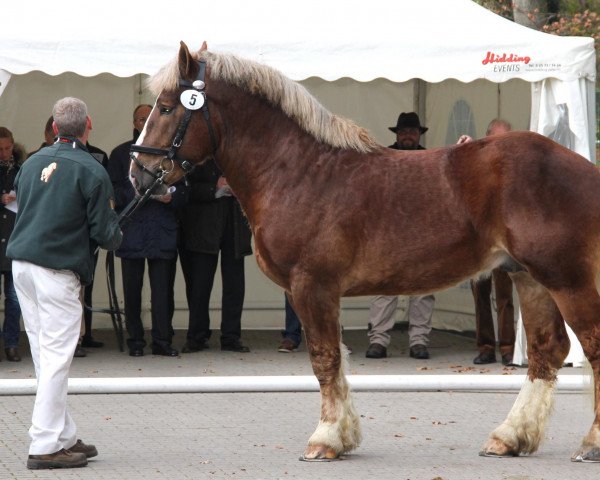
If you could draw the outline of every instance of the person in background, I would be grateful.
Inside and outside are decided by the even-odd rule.
[[[92,298],[94,283],[94,277],[89,284],[85,285],[82,296],[83,306],[83,316],[84,332],[81,338],[75,353],[75,357],[85,357],[87,354],[84,348],[100,348],[104,346],[104,343],[93,339],[92,334]],[[87,151],[106,169],[108,162],[108,155],[101,149],[92,145],[88,141],[86,144]],[[99,252],[97,251],[93,255],[94,271],[97,265]]]
[[[288,299],[287,295],[284,295],[285,301],[285,328],[282,334],[283,339],[282,340],[278,347],[278,352],[285,353],[291,353],[297,351],[302,339],[302,328],[301,323],[298,317]],[[344,342],[342,341],[349,355],[353,353],[352,348]],[[342,335],[344,330],[342,325]]]
[[[515,326],[513,296],[512,297],[513,285],[508,273],[500,268],[492,269],[491,276],[470,281],[475,304],[476,337],[479,353],[473,361],[474,365],[496,363],[496,338],[492,313],[491,297],[492,279],[494,285],[496,300],[498,327],[498,340],[501,359],[503,365],[511,365],[513,358],[515,339]],[[501,119],[494,119],[488,124],[486,136],[501,134],[511,131],[511,123]],[[463,134],[458,140],[458,144],[470,142],[472,138]]]
[[[289,353],[297,351],[302,339],[302,329],[300,321],[294,310],[289,302],[287,295],[284,295],[285,299],[285,329],[282,333],[283,338],[277,350],[282,353]]]
[[[245,276],[244,257],[251,254],[251,232],[239,204],[227,182],[212,159],[202,165],[195,167],[187,177],[188,181],[187,192],[188,201],[179,213],[181,236],[179,255],[186,285],[186,294],[189,310],[189,322],[185,345],[182,349],[182,353],[190,353],[200,351],[208,347],[208,341],[211,335],[209,309],[209,303],[220,253],[222,283],[221,350],[245,353],[251,350],[241,342],[241,321],[245,292]]]
[[[144,127],[145,123],[151,112],[153,106],[146,104],[141,104],[134,109],[133,116],[133,134],[131,139],[115,147],[111,153],[109,160],[113,157],[126,158],[129,160],[130,148],[132,144],[136,142]],[[129,164],[127,164],[126,172],[122,169],[124,173],[128,176],[129,168]],[[116,168],[116,163],[111,166]],[[120,171],[118,176],[122,176]]]
[[[27,159],[28,158],[40,150],[45,147],[50,146],[54,143],[53,118],[54,117],[50,116],[47,121],[45,125],[44,132],[44,141],[37,150],[31,152],[27,155]]]
[[[178,351],[171,346],[173,334],[172,321],[174,310],[174,289],[177,255],[177,238],[178,228],[175,210],[184,203],[184,191],[176,186],[175,192],[162,195],[154,195],[135,212],[123,225],[123,241],[116,254],[121,260],[121,265],[126,325],[130,337],[127,341],[130,356],[143,356],[146,343],[144,336],[144,327],[141,319],[143,282],[146,262],[148,265],[151,296],[152,341],[151,350],[154,355],[174,357],[179,355]],[[133,116],[134,138],[116,147],[111,153],[108,164],[108,172],[114,187],[116,210],[120,213],[134,198],[136,193],[129,179],[130,156],[129,148],[140,133],[151,111],[150,105],[140,105],[135,110]]]
[[[390,342],[392,329],[393,329],[398,298],[397,296],[376,296],[371,302],[370,308],[368,337],[370,344],[366,353],[367,358],[379,359],[387,357],[387,347]],[[410,357],[417,359],[429,359],[428,347],[431,328],[431,319],[435,302],[434,295],[416,296],[409,297],[408,310]],[[420,138],[429,128],[421,126],[419,116],[414,112],[400,113],[395,127],[388,127],[396,136],[396,142],[388,148],[400,150],[421,150],[425,148],[420,145]]]
[[[16,195],[14,189],[14,181],[24,157],[24,150],[15,144],[12,132],[5,127],[0,127],[0,182],[1,196],[0,219],[0,275],[3,282],[4,304],[4,320],[1,333],[3,340],[6,359],[12,362],[21,362],[21,357],[19,351],[20,324],[21,310],[14,286],[12,272],[12,260],[6,256],[6,249],[9,238],[13,231],[16,215]]]
[[[113,191],[106,171],[87,151],[85,145],[91,124],[85,103],[69,96],[58,101],[53,107],[54,131],[59,137],[55,143],[33,155],[24,163],[15,179],[18,209],[14,230],[8,243],[7,256],[13,260],[14,283],[22,310],[37,379],[37,390],[30,431],[31,442],[27,462],[28,469],[69,468],[86,466],[88,459],[99,454],[96,448],[77,439],[76,426],[67,408],[67,395],[69,371],[81,329],[82,306],[80,295],[82,285],[90,282],[94,273],[92,254],[95,248],[116,249],[123,238],[114,209]]]

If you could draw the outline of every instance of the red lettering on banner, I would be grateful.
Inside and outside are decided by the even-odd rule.
[[[511,63],[522,62],[528,64],[531,60],[529,56],[520,56],[512,53],[510,54],[504,53],[501,55],[495,54],[489,51],[488,51],[485,58],[482,62],[483,65],[491,64],[496,63]]]

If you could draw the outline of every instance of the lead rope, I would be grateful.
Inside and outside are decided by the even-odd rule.
[[[163,183],[162,176],[158,176],[152,186],[148,189],[146,191],[143,196],[135,196],[131,201],[121,212],[118,217],[118,224],[121,225],[125,220],[129,220],[130,218],[150,197],[155,188]]]

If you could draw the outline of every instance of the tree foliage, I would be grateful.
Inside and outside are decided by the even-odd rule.
[[[473,0],[478,4],[507,19],[514,21],[513,6],[512,0]]]
[[[542,31],[564,36],[590,36],[594,38],[597,51],[600,40],[600,14],[595,11],[586,10],[582,12],[577,12],[571,15],[558,15],[557,19],[545,24]]]

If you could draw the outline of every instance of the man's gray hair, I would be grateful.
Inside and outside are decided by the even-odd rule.
[[[78,138],[82,136],[85,132],[87,124],[87,107],[85,103],[79,99],[72,97],[66,97],[56,102],[53,108],[53,118],[58,130],[59,135],[73,136]]]

